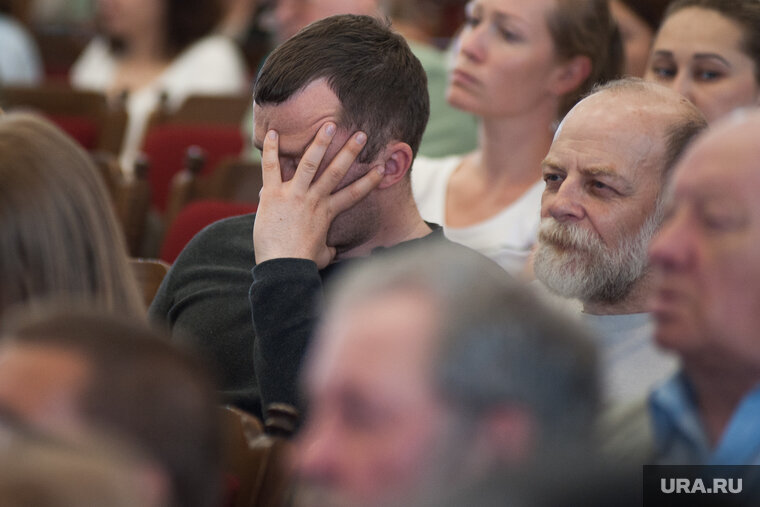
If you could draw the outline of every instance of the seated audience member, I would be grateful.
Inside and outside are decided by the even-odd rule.
[[[623,43],[625,60],[624,74],[633,77],[643,77],[646,71],[654,36],[659,26],[664,11],[668,4],[668,0],[609,0],[610,11],[619,27]]]
[[[74,65],[70,75],[72,86],[104,92],[115,99],[124,92],[128,93],[126,105],[129,118],[121,159],[123,170],[131,174],[149,116],[158,105],[162,94],[166,94],[170,107],[177,107],[191,94],[243,94],[248,88],[248,79],[243,56],[230,38],[211,33],[219,19],[219,5],[213,0],[98,0],[98,14],[104,34],[90,43]]]
[[[30,316],[20,315],[4,320],[0,348],[0,407],[35,429],[62,438],[77,440],[84,435],[103,432],[121,440],[152,460],[154,466],[164,474],[169,505],[173,507],[217,507],[221,497],[219,476],[220,448],[215,395],[206,371],[168,343],[165,336],[129,319],[100,315],[75,309],[48,310]]]
[[[671,374],[675,368],[674,358],[658,350],[652,341],[653,325],[647,304],[652,288],[653,277],[648,265],[647,248],[663,217],[663,187],[675,161],[690,139],[706,126],[704,117],[693,105],[671,90],[639,80],[631,79],[611,82],[577,104],[564,119],[543,163],[543,173],[546,186],[542,198],[539,244],[534,259],[535,276],[551,291],[561,297],[579,299],[583,307],[582,319],[598,334],[606,401],[617,403],[633,401],[646,395],[651,387]]]
[[[466,155],[436,159],[417,159],[412,174],[414,196],[424,219],[443,225],[445,237],[477,250],[495,260],[514,276],[522,274],[536,241],[542,188],[541,161],[549,149],[557,121],[596,83],[618,77],[622,63],[620,37],[610,17],[607,0],[535,0],[529,3],[504,0],[473,0],[467,4],[467,21],[459,36],[453,70],[450,74],[447,96],[450,105],[480,117],[481,126],[478,150]]]
[[[656,37],[645,78],[672,88],[686,97],[700,109],[710,123],[738,107],[756,106],[760,100],[760,2],[752,0],[675,0],[669,5]]]
[[[440,244],[387,254],[359,264],[336,285],[306,365],[304,382],[309,398],[309,413],[297,443],[295,463],[299,478],[296,495],[297,505],[413,505],[425,499],[445,500],[452,489],[500,467],[515,474],[550,463],[558,464],[589,452],[591,431],[597,411],[598,393],[594,347],[586,333],[569,320],[549,310],[494,263],[478,253],[458,245]],[[521,490],[517,480],[512,495]]]
[[[129,265],[125,244],[106,189],[89,157],[78,144],[46,120],[30,115],[13,113],[0,116],[0,317],[9,306],[34,300],[56,297],[71,300],[78,300],[106,311],[144,319],[145,308]]]
[[[653,313],[657,324],[655,337],[660,345],[677,353],[682,363],[681,371],[653,393],[650,402],[653,419],[657,461],[669,464],[760,465],[760,340],[760,311],[760,205],[756,193],[760,180],[757,133],[760,128],[760,114],[755,112],[721,124],[697,140],[680,161],[674,172],[666,221],[650,246],[650,257],[659,279],[653,300]]]
[[[187,336],[188,344],[216,366],[228,401],[257,414],[271,402],[297,403],[296,381],[302,357],[318,315],[323,283],[353,258],[368,256],[377,248],[394,248],[400,244],[441,240],[440,227],[423,222],[412,199],[409,170],[421,139],[429,109],[424,71],[403,38],[379,20],[365,16],[341,15],[314,22],[275,50],[261,70],[254,91],[255,113],[255,144],[263,150],[263,182],[258,213],[217,222],[195,237],[178,257],[163,282],[150,309],[151,316]]]
[[[139,457],[118,446],[88,437],[85,441],[69,442],[26,432],[12,436],[12,440],[6,445],[0,446],[0,495],[3,507],[83,507],[87,506],[122,507],[168,507],[162,491],[151,483],[149,471]]]
[[[37,46],[31,35],[22,24],[9,15],[10,0],[0,0],[0,49],[0,85],[36,85],[42,81],[42,64]]]

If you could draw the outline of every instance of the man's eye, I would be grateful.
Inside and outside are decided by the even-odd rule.
[[[701,221],[705,229],[717,232],[724,231],[734,231],[743,228],[747,222],[746,217],[740,214],[734,213],[730,214],[717,211],[713,212],[709,210],[703,210],[700,214]]]
[[[545,183],[545,189],[551,191],[557,191],[562,183],[563,179],[560,175],[556,174],[549,173],[543,175],[543,179]]]
[[[617,194],[617,191],[612,187],[602,182],[597,180],[590,181],[590,186],[593,192],[600,195],[610,195]]]

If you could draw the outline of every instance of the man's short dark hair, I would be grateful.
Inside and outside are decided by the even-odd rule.
[[[306,27],[273,51],[261,69],[255,85],[254,100],[258,106],[282,104],[317,79],[324,78],[343,106],[339,126],[348,130],[362,130],[368,134],[368,142],[359,159],[363,163],[371,162],[385,145],[394,140],[407,143],[416,155],[429,115],[429,101],[426,75],[419,61],[412,53],[404,38],[391,30],[389,24],[369,16],[339,15],[325,18]]]
[[[67,352],[82,358],[90,369],[90,377],[80,399],[83,421],[136,447],[165,468],[172,482],[172,507],[209,507],[217,505],[221,494],[220,471],[220,432],[217,419],[217,399],[213,384],[205,367],[196,360],[173,347],[164,334],[151,329],[145,323],[90,312],[77,308],[59,310],[44,307],[40,310],[19,314],[3,323],[3,338],[18,346],[42,346]]]

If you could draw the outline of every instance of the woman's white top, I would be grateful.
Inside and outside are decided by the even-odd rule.
[[[174,59],[165,70],[150,83],[140,89],[130,91],[126,105],[129,117],[120,159],[124,171],[128,176],[133,173],[135,159],[139,151],[150,114],[159,106],[161,93],[167,93],[169,108],[177,108],[191,94],[240,94],[249,90],[249,80],[244,60],[239,50],[231,40],[221,35],[209,35],[192,44]],[[71,81],[73,87],[104,92],[111,88],[118,66],[118,59],[110,50],[105,39],[95,38],[87,47],[72,68]]]
[[[477,224],[466,227],[450,227],[445,223],[446,209],[446,196],[450,177],[463,160],[462,155],[436,159],[417,157],[412,168],[412,190],[419,210],[424,220],[442,225],[446,237],[453,241],[467,246],[484,254],[498,263],[511,274],[517,276],[522,273],[536,239],[540,216],[540,203],[544,185],[540,179],[516,200],[497,214]]]

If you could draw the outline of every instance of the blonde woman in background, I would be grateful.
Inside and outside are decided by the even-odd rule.
[[[612,20],[606,0],[473,0],[467,6],[467,21],[458,41],[458,51],[449,77],[448,100],[451,105],[474,114],[480,118],[479,149],[467,155],[437,159],[418,158],[412,171],[413,191],[423,219],[443,225],[447,238],[477,250],[492,258],[513,275],[523,272],[536,239],[542,190],[541,162],[548,151],[558,121],[592,85],[617,76],[621,69],[622,49],[619,34]]]
[[[110,203],[108,193],[89,157],[75,142],[47,121],[28,114],[0,114],[0,281],[0,317],[11,306],[36,300],[60,297],[66,300],[80,300],[104,311],[143,318],[145,311],[137,285],[129,266],[124,240]]]

